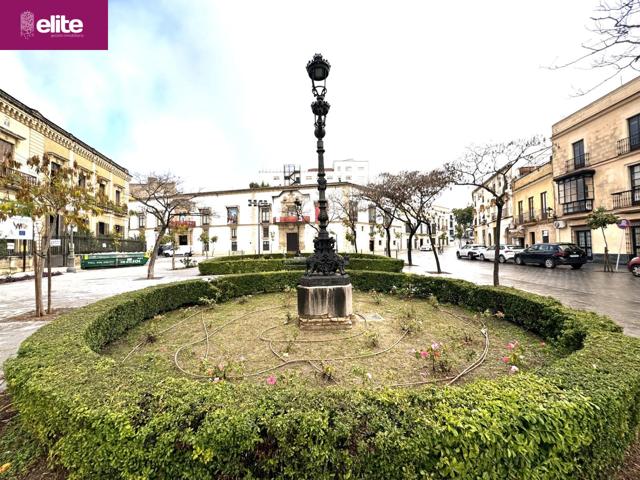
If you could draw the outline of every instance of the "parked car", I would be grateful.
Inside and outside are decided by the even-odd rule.
[[[456,255],[458,259],[464,258],[471,259],[475,259],[480,252],[484,250],[484,245],[474,244],[468,244],[463,246],[456,251]]]
[[[636,257],[631,259],[627,265],[628,270],[636,277],[640,277],[640,257]]]
[[[172,247],[171,243],[167,243],[165,244],[161,244],[158,249],[158,255],[163,255],[165,251],[171,249]]]
[[[165,257],[180,256],[190,257],[194,254],[191,249],[191,246],[187,245],[180,245],[175,248],[175,252],[173,247],[170,247],[162,252]]]
[[[554,268],[558,265],[569,265],[574,269],[580,269],[587,261],[587,254],[583,249],[572,243],[543,243],[539,244],[535,244],[519,253],[515,255],[515,263],[519,265],[532,264],[544,265],[547,268]]]
[[[523,252],[524,248],[516,245],[500,245],[499,260],[500,263],[504,263],[510,260],[514,260],[516,252],[517,253]],[[478,254],[478,258],[481,260],[488,260],[493,261],[495,257],[495,246],[493,245],[481,250]]]
[[[432,250],[431,245],[423,245],[418,249],[421,251],[427,252]]]

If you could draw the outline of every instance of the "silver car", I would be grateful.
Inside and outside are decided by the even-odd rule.
[[[500,263],[505,263],[510,260],[514,261],[516,253],[522,252],[525,248],[515,245],[500,245],[499,256],[498,258]],[[481,260],[488,260],[493,261],[495,258],[495,246],[491,245],[478,252],[478,258]]]

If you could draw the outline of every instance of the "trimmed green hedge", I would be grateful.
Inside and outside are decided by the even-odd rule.
[[[198,264],[199,271],[203,275],[223,275],[241,273],[248,273],[290,270],[305,270],[305,262],[298,260],[294,260],[292,256],[260,255],[246,255],[240,256],[222,257],[203,261]],[[404,266],[404,261],[381,256],[362,254],[349,254],[349,263],[346,270],[401,272]]]
[[[164,285],[112,297],[64,315],[25,340],[16,358],[6,362],[6,378],[22,421],[48,446],[52,459],[68,468],[72,478],[185,479],[226,478],[274,478],[587,479],[607,479],[636,433],[640,419],[640,341],[623,335],[609,318],[564,307],[554,300],[512,289],[478,286],[464,281],[380,272],[350,272],[356,289],[388,291],[403,288],[419,297],[433,294],[445,302],[503,311],[509,319],[575,351],[537,374],[528,373],[449,388],[397,389],[317,389],[278,385],[274,387],[223,383],[214,384],[172,378],[151,386],[142,373],[101,355],[99,350],[130,327],[161,312],[198,302],[202,296],[223,300],[242,294],[279,291],[298,282],[299,272],[287,271],[262,274],[231,275],[212,282],[198,280]]]

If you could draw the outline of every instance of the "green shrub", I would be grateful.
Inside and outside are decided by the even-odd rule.
[[[224,257],[202,261],[198,265],[201,275],[222,275],[240,273],[247,273],[289,270],[305,270],[305,262],[280,255],[246,256]],[[347,270],[402,272],[404,261],[380,256],[360,254],[350,254]]]
[[[223,301],[235,296],[276,291],[295,286],[301,273],[294,271],[229,275],[218,281],[192,281],[163,285],[112,297],[63,315],[25,340],[16,358],[6,362],[6,379],[24,425],[48,448],[52,459],[68,468],[72,478],[160,478],[183,479],[228,478],[293,478],[570,479],[607,479],[636,433],[640,419],[640,341],[625,336],[607,317],[566,308],[554,300],[506,288],[483,287],[457,280],[380,272],[351,272],[354,288],[387,292],[410,287],[417,297],[436,296],[439,301],[504,312],[506,318],[574,351],[541,371],[447,388],[400,389],[306,388],[294,385],[256,386],[226,383],[218,384],[171,378],[153,385],[139,372],[99,354],[100,348],[134,325],[161,312],[200,302],[203,297]]]

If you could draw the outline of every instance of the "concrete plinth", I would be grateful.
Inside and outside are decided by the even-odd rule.
[[[298,300],[298,312],[300,320],[300,327],[307,329],[342,328],[350,328],[353,322],[352,301],[352,286],[347,276],[341,276],[332,281],[330,277],[319,277],[317,281],[304,276],[297,288]],[[333,286],[332,283],[341,283]]]

